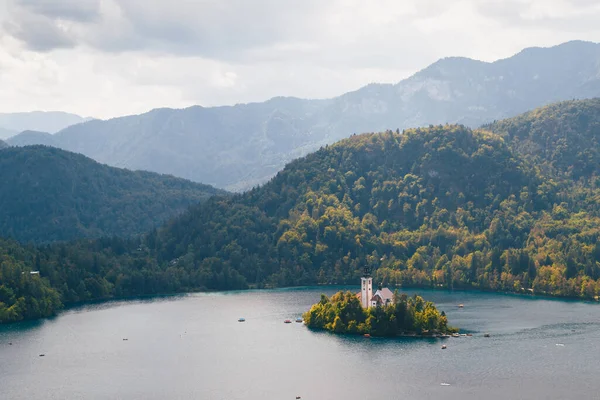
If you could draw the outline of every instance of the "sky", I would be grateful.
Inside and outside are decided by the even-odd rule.
[[[538,46],[547,47],[571,40],[600,41],[600,0],[350,0],[0,0],[0,112],[58,110],[100,118],[142,113],[157,107],[215,106],[266,100],[275,96],[293,96],[305,98],[327,98],[357,89],[369,83],[396,83],[443,57],[462,56],[487,61],[509,57],[527,47]]]

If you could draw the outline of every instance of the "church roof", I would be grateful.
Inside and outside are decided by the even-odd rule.
[[[378,292],[381,292],[383,298],[386,299],[393,300],[393,293],[388,287],[382,289]]]
[[[375,301],[382,304],[385,304],[393,302],[393,293],[390,289],[386,288],[384,288],[376,291],[371,298],[370,301]],[[358,292],[356,295],[357,298],[360,302],[362,299],[362,292]]]
[[[393,293],[390,289],[386,288],[384,288],[376,291],[371,300],[377,300],[376,297],[379,297],[384,304],[388,301],[393,301]]]

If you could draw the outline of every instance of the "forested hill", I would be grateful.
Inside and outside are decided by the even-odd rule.
[[[587,167],[585,155],[600,134],[593,124],[600,114],[600,102],[593,100],[557,104],[511,120],[499,122],[477,131],[456,124],[395,132],[356,135],[290,163],[267,184],[243,194],[226,197],[215,196],[139,239],[127,240],[112,238],[24,249],[9,241],[3,245],[8,248],[0,273],[15,277],[32,269],[41,273],[5,285],[11,292],[0,292],[0,320],[6,321],[45,315],[40,304],[52,304],[57,293],[62,303],[94,299],[178,291],[334,283],[356,283],[365,265],[373,267],[376,284],[480,289],[593,298],[600,292],[600,189],[597,166]],[[569,169],[565,156],[585,160],[579,169]],[[32,291],[30,282],[54,288],[44,296],[42,290]],[[529,149],[537,143],[547,150]],[[548,125],[539,125],[536,115]]]
[[[204,200],[212,195],[223,192],[214,188],[177,178],[146,172],[124,170],[102,165],[84,156],[45,146],[18,147],[3,149],[0,153],[0,232],[3,237],[11,237],[21,241],[46,242],[113,235],[126,236],[147,232],[166,220],[184,211],[191,205]]]
[[[290,164],[265,186],[233,198],[210,201],[173,221],[148,240],[157,247],[159,259],[188,269],[238,271],[249,284],[283,285],[356,282],[365,262],[376,269],[376,279],[386,284],[481,288],[494,290],[531,291],[556,295],[594,297],[600,288],[600,219],[598,165],[595,157],[599,132],[595,123],[600,115],[600,103],[597,99],[557,104],[492,126],[498,132],[503,126],[513,133],[498,135],[486,130],[473,131],[461,126],[439,126],[422,129],[353,136]],[[545,143],[547,151],[541,153],[516,139],[517,133],[536,143]],[[570,159],[577,168],[565,168]],[[573,173],[582,179],[573,182]]]
[[[550,105],[513,118],[486,125],[484,128],[502,135],[515,151],[519,155],[529,160],[539,167],[550,176],[555,175],[565,178],[577,179],[595,177],[600,176],[600,111],[600,98],[583,101],[570,101]]]
[[[26,130],[6,140],[7,144],[14,146],[19,146],[40,145],[56,147],[60,147],[52,134],[45,132]]]
[[[539,180],[510,150],[502,138],[484,131],[474,131],[461,126],[439,126],[423,129],[407,130],[402,134],[391,132],[357,135],[291,163],[268,184],[238,197],[210,201],[173,221],[160,231],[156,239],[161,259],[200,263],[201,268],[218,265],[239,271],[248,283],[279,285],[357,282],[365,262],[378,270],[378,279],[393,283],[415,285],[469,285],[479,277],[478,271],[450,278],[450,264],[467,263],[469,255],[478,250],[482,269],[496,244],[485,235],[496,214],[508,213],[513,205],[509,199],[527,197],[521,206],[533,211],[554,193],[539,193]],[[524,234],[520,230],[506,247],[516,246]],[[502,267],[496,266],[499,280]],[[486,280],[485,284],[497,284]]]
[[[47,144],[50,139],[54,146],[84,154],[100,162],[116,166],[166,173],[234,191],[241,191],[266,182],[292,160],[356,133],[408,128],[432,124],[457,123],[472,127],[497,119],[511,117],[536,107],[563,100],[600,96],[600,44],[575,41],[548,48],[528,48],[509,58],[490,63],[458,57],[444,58],[396,84],[372,84],[330,99],[319,100],[278,97],[264,102],[217,107],[192,107],[184,109],[156,109],[144,114],[127,116],[104,121],[96,120],[68,127],[52,136],[28,135],[25,143]]]

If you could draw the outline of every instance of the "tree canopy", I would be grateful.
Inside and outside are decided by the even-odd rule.
[[[412,333],[421,334],[446,334],[457,330],[449,327],[445,313],[439,312],[433,303],[426,301],[418,295],[409,298],[404,294],[395,293],[393,304],[379,307],[363,308],[355,293],[349,292],[337,292],[330,298],[322,294],[320,301],[312,306],[310,310],[303,314],[304,323],[310,328],[327,330],[335,333],[366,334],[389,337]]]
[[[376,283],[391,286],[414,286],[440,288],[469,288],[594,299],[600,293],[600,173],[595,151],[600,133],[596,120],[600,117],[600,100],[586,100],[549,106],[520,117],[473,130],[459,125],[431,126],[427,128],[356,135],[294,161],[267,184],[235,196],[214,196],[154,230],[138,238],[106,238],[23,248],[9,241],[12,269],[27,268],[40,270],[40,280],[58,293],[62,303],[120,296],[196,290],[213,290],[319,284],[356,284],[365,265],[372,267]],[[13,307],[16,297],[6,296],[5,307]]]
[[[165,175],[115,168],[100,164],[84,156],[45,146],[28,146],[3,149],[0,154],[0,231],[2,236],[16,239],[20,241],[41,243],[116,235],[125,237],[145,233],[172,217],[183,212],[191,205],[205,200],[212,195],[225,193],[208,186]]]

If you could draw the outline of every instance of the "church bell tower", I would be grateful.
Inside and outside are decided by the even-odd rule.
[[[369,268],[365,266],[363,275],[361,279],[361,303],[363,308],[369,308],[370,302],[373,296],[372,279]]]

